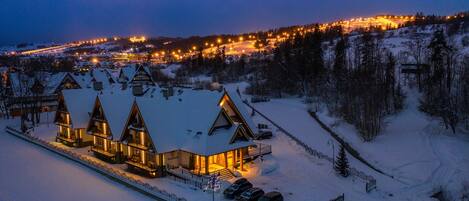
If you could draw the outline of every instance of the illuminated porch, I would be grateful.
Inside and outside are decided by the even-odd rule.
[[[246,171],[246,167],[243,159],[245,156],[247,151],[247,147],[243,148],[229,151],[209,156],[203,156],[195,154],[193,156],[194,160],[194,164],[193,168],[191,172],[198,175],[215,173],[220,171],[226,169],[233,171]]]

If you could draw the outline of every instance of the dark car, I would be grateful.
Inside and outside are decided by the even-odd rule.
[[[281,194],[281,193],[274,191],[272,192],[270,192],[265,194],[261,197],[260,197],[258,201],[282,201],[284,200],[282,195]]]
[[[266,130],[261,130],[263,131],[259,131],[259,132],[255,137],[256,140],[268,139],[272,138],[273,134],[272,131]]]
[[[225,198],[232,199],[246,190],[252,188],[253,186],[248,180],[244,178],[237,179],[234,183],[227,188],[225,189],[223,193]]]
[[[242,193],[238,196],[236,198],[237,201],[256,201],[261,197],[264,195],[264,191],[262,189],[258,188],[250,188]]]

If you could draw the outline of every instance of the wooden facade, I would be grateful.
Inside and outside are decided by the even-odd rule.
[[[151,139],[143,118],[139,110],[138,106],[134,103],[122,137],[122,142],[128,147],[127,152],[128,159],[126,162],[130,170],[141,173],[144,175],[152,177],[159,177],[164,176],[164,169],[169,168],[184,168],[195,174],[200,175],[209,174],[224,169],[228,169],[233,171],[238,170],[245,171],[244,158],[248,152],[248,147],[243,147],[236,149],[225,151],[211,155],[200,155],[184,150],[176,150],[168,152],[158,153],[158,147],[154,147],[153,140],[159,139]],[[233,126],[235,123],[240,124],[244,120],[231,102],[229,98],[224,96],[223,100],[220,101],[219,106],[223,108],[209,131],[209,136],[215,129],[222,129]],[[245,126],[239,126],[229,143],[235,143],[239,140],[248,141],[252,134],[250,129]]]
[[[94,155],[102,160],[112,163],[123,163],[126,157],[124,153],[126,152],[127,147],[120,143],[119,138],[115,139],[114,138],[109,126],[109,123],[106,118],[101,104],[97,97],[91,115],[90,121],[86,130],[89,135],[93,136],[93,143],[91,147],[91,151],[95,154]],[[115,134],[120,136],[120,133]]]
[[[55,93],[60,93],[62,90],[67,89],[77,89],[81,88],[81,87],[77,81],[72,77],[70,73],[66,73],[66,74],[60,83],[55,90]]]
[[[128,106],[121,108],[117,107],[113,99],[106,99],[102,93],[96,97],[94,104],[89,101],[89,105],[93,104],[93,109],[86,115],[89,119],[86,128],[73,128],[71,118],[62,95],[59,99],[58,109],[55,119],[58,129],[57,140],[70,146],[82,146],[91,145],[91,150],[97,158],[110,163],[126,163],[129,171],[150,177],[164,177],[167,169],[184,168],[197,175],[204,175],[226,169],[234,171],[246,171],[245,159],[249,152],[252,141],[253,132],[236,106],[226,92],[215,96],[209,95],[211,102],[202,107],[210,111],[211,115],[205,116],[203,123],[198,123],[192,125],[205,125],[200,129],[191,133],[195,135],[202,135],[207,138],[192,144],[192,139],[180,134],[186,130],[179,130],[177,126],[169,127],[163,132],[154,132],[158,122],[154,120],[156,116],[152,116],[153,101],[148,105],[138,103],[133,96],[129,96]],[[107,118],[106,114],[113,115],[103,108],[109,109],[110,105],[126,115],[117,118],[118,120],[113,120],[114,115]],[[162,142],[162,133],[167,133],[168,138],[174,137],[170,143]],[[179,111],[175,117],[183,116],[191,109]],[[162,110],[167,113],[157,115],[173,115],[173,110]],[[191,146],[180,146],[180,138]],[[151,110],[144,110],[144,117],[138,106]],[[151,123],[150,128],[153,133],[149,133],[149,128],[146,123]],[[188,124],[188,128],[200,128]],[[195,111],[190,113],[195,115],[191,117],[198,117]],[[76,110],[80,105],[75,106],[71,111]],[[211,143],[222,146],[212,147]],[[181,103],[181,99],[173,99]],[[172,101],[166,98],[162,101]],[[121,125],[117,130],[116,125]],[[190,104],[184,106],[193,107]],[[171,120],[166,124],[172,124]],[[155,142],[161,147],[155,146]],[[211,141],[218,138],[218,141]],[[128,98],[122,96],[118,98]],[[199,146],[198,142],[203,143]]]
[[[129,118],[128,118],[123,135],[121,140],[127,147],[127,159],[126,163],[129,170],[135,172],[151,177],[159,177],[164,176],[163,156],[155,152],[154,146],[150,136],[149,135],[142,117],[135,104],[132,107]]]
[[[137,65],[135,72],[135,73],[131,79],[130,82],[130,84],[135,85],[149,85],[153,86],[155,85],[149,71],[148,73],[147,71],[143,65]]]
[[[72,124],[71,117],[67,109],[63,96],[59,96],[57,111],[55,116],[54,121],[58,128],[56,139],[57,142],[60,142],[68,146],[77,147],[82,147],[91,145],[92,142],[90,136],[86,135],[85,128],[74,128]]]

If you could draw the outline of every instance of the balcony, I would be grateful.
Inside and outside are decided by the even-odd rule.
[[[147,165],[143,164],[137,160],[139,158],[132,158],[128,160],[125,163],[130,166],[138,169],[143,170],[149,173],[155,173],[157,171],[156,167],[150,167]]]
[[[104,151],[103,149],[93,146],[92,148],[91,146],[91,151],[96,152],[110,158],[113,157],[115,157],[116,153],[115,154],[115,150],[108,151]]]
[[[136,123],[134,123],[130,125],[129,124],[128,128],[136,131],[144,131],[144,128],[142,124]]]
[[[99,115],[92,117],[92,120],[100,122],[105,122],[105,120],[103,116]]]
[[[55,123],[56,123],[56,125],[64,126],[68,127],[70,126],[70,122],[67,121],[66,118],[65,118],[60,115],[58,115],[58,116]]]
[[[72,134],[71,134],[69,138],[65,133],[58,133],[57,135],[57,139],[71,143],[75,143],[77,140],[76,136]]]
[[[143,150],[148,150],[148,147],[144,145],[140,144],[142,143],[136,142],[130,142],[126,144],[128,144],[128,146],[129,146]]]
[[[109,136],[108,134],[103,132],[103,130],[94,125],[89,128],[87,132],[92,135],[99,136],[97,137],[106,138],[106,140]]]

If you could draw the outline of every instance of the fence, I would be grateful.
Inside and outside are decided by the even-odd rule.
[[[264,144],[260,143],[256,143],[256,146],[254,147],[249,148],[248,153],[249,154],[242,158],[244,158],[244,159],[248,158],[252,158],[268,154],[272,153],[271,146],[271,145]]]
[[[5,129],[6,132],[17,137],[34,144],[53,152],[78,163],[83,165],[103,175],[127,186],[145,195],[157,200],[178,201],[187,201],[186,199],[160,189],[157,187],[149,184],[138,179],[134,178],[123,171],[103,165],[103,164],[92,160],[82,155],[59,146],[53,144],[47,141],[41,139],[35,136],[23,133],[13,128],[7,126]]]
[[[193,173],[186,169],[182,168],[168,168],[167,171],[168,175],[173,179],[180,182],[191,185],[199,189],[203,189],[204,185],[208,183],[209,178],[205,176],[201,176],[193,174]]]
[[[243,101],[245,104],[253,110],[275,126],[282,132],[294,141],[300,146],[309,154],[320,159],[324,159],[329,161],[329,162],[333,163],[334,160],[330,157],[312,148],[308,145],[284,129],[266,116],[262,113],[249,104],[247,101]],[[376,189],[376,181],[372,176],[368,175],[363,172],[356,169],[350,166],[349,170],[351,175],[353,175],[359,178],[364,180],[368,187],[368,183],[374,183]]]

